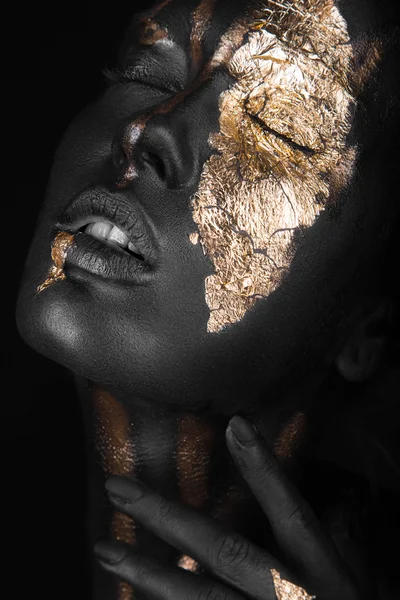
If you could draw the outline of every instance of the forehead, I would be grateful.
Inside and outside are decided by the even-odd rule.
[[[142,45],[148,46],[171,42],[183,49],[197,63],[210,58],[218,46],[220,39],[233,22],[241,16],[246,10],[246,3],[240,0],[232,0],[232,2],[225,2],[221,0],[162,0],[147,10],[135,15],[127,31],[121,51],[125,50],[127,46],[138,42]]]
[[[183,47],[189,48],[194,29],[201,35],[204,45],[211,49],[235,20],[259,9],[265,9],[269,10],[277,28],[286,28],[289,23],[296,26],[304,17],[305,12],[310,14],[321,13],[328,7],[336,6],[345,19],[354,36],[362,30],[371,29],[373,25],[377,23],[378,14],[375,13],[373,0],[363,0],[361,7],[359,0],[349,0],[344,4],[331,0],[267,0],[260,2],[237,0],[226,2],[222,0],[161,0],[148,9],[134,16],[131,24],[130,31],[147,30],[147,34],[150,40],[155,29],[165,28],[173,39]]]
[[[364,33],[379,28],[380,17],[384,14],[383,10],[375,12],[373,0],[363,0],[361,8],[359,0],[349,0],[344,4],[339,4],[334,0],[266,0],[262,2],[235,0],[228,2],[221,0],[161,0],[149,9],[135,16],[130,25],[121,48],[121,54],[133,44],[145,47],[169,44],[183,49],[192,64],[199,66],[210,60],[227,34],[236,40],[236,48],[245,41],[246,27],[252,30],[257,13],[267,23],[268,30],[279,38],[286,35],[286,42],[298,44],[302,38],[318,35],[325,43],[319,45],[319,50],[329,59],[329,52],[338,50],[338,44],[352,44],[356,65],[368,75],[370,68],[363,69],[363,63],[374,62],[373,51],[369,50],[371,36]],[[344,27],[348,33],[348,39],[345,43],[339,38]],[[332,12],[336,15],[332,23]]]

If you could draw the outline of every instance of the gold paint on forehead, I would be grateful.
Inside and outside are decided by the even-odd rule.
[[[216,0],[202,0],[193,12],[192,15],[192,27],[190,39],[191,53],[192,59],[195,64],[200,64],[202,57],[202,44],[204,35],[213,13],[213,11]]]
[[[57,281],[65,280],[66,276],[63,269],[68,251],[71,247],[74,241],[74,235],[65,231],[61,231],[56,236],[52,243],[51,250],[51,256],[53,263],[51,267],[47,278],[37,289],[37,293],[39,293]]]
[[[134,445],[132,439],[132,430],[127,413],[121,404],[111,394],[95,385],[92,391],[95,419],[95,446],[100,458],[100,463],[107,477],[111,475],[132,476],[135,470],[136,459]],[[132,518],[115,510],[112,517],[111,529],[114,539],[132,545],[136,542],[135,523]],[[134,594],[132,587],[125,582],[117,581],[118,590],[117,594],[118,600],[133,600]]]
[[[165,7],[169,4],[170,4],[172,0],[162,0],[162,1],[158,3],[153,7],[150,10],[145,18],[146,19],[148,17],[153,18]]]
[[[260,298],[265,298],[278,287],[288,271],[295,251],[294,234],[312,226],[326,203],[335,201],[335,197],[350,178],[356,156],[355,149],[347,147],[346,138],[350,130],[355,99],[349,81],[352,64],[352,49],[345,23],[332,0],[306,1],[302,0],[270,2],[240,25],[228,32],[214,58],[215,64],[222,63],[230,55],[226,68],[235,81],[234,85],[220,95],[220,132],[210,135],[210,144],[216,151],[204,165],[197,193],[192,200],[193,217],[198,227],[202,248],[214,265],[215,273],[205,279],[206,300],[211,312],[206,329],[210,332],[216,332],[242,319],[249,308]],[[244,28],[248,32],[245,42],[237,48],[237,36],[242,37]]]
[[[140,35],[139,39],[139,43],[146,45],[152,45],[159,41],[164,39],[168,37],[168,33],[167,29],[156,22],[153,18],[147,16],[142,22],[143,28]]]

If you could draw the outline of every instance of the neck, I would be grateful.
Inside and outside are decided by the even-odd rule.
[[[175,500],[199,509],[258,543],[262,543],[263,532],[260,523],[266,521],[233,462],[225,443],[225,432],[230,416],[218,414],[210,411],[198,413],[179,411],[165,405],[147,405],[132,398],[129,404],[86,380],[77,380],[82,405],[86,431],[89,483],[87,533],[90,550],[98,538],[122,540],[144,553],[195,572],[201,571],[201,567],[190,557],[181,554],[142,528],[125,515],[114,510],[108,500],[103,484],[111,474],[135,477],[170,500]],[[304,416],[299,413],[265,415],[265,411],[252,419],[279,458],[289,464],[304,432]],[[116,581],[93,561],[94,600],[133,600],[133,590],[126,584]]]

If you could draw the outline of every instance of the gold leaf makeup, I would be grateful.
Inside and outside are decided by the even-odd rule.
[[[354,92],[350,83],[353,54],[345,22],[332,0],[282,0],[268,2],[249,18],[246,39],[228,60],[226,67],[236,83],[220,96],[220,132],[211,135],[210,142],[216,153],[205,163],[197,192],[192,201],[193,217],[198,227],[202,248],[214,265],[215,273],[205,279],[206,300],[211,312],[207,327],[209,332],[216,332],[240,320],[257,299],[266,297],[277,288],[288,271],[295,252],[294,235],[313,225],[324,206],[335,201],[340,190],[351,177],[356,156],[355,148],[347,145],[346,139],[350,130],[355,103]],[[235,33],[234,28],[226,36],[225,45]]]
[[[74,237],[71,233],[64,231],[60,231],[56,236],[52,243],[51,256],[53,263],[49,271],[47,279],[37,288],[37,292],[39,293],[57,281],[66,279],[66,276],[63,269],[64,269],[65,260],[68,252],[74,241]]]

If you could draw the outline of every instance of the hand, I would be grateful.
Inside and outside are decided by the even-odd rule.
[[[99,542],[94,549],[104,569],[119,576],[145,597],[163,600],[242,600],[246,599],[261,600],[309,600],[314,594],[318,600],[365,600],[367,596],[352,577],[329,538],[323,531],[311,509],[283,473],[264,442],[250,423],[241,417],[231,419],[226,432],[227,445],[232,456],[270,522],[275,537],[287,558],[287,562],[295,568],[291,571],[272,556],[239,534],[228,530],[217,521],[188,506],[166,500],[140,483],[123,477],[112,476],[105,484],[112,502],[118,510],[128,515],[181,552],[195,559],[206,571],[201,574],[195,574],[175,566],[161,564],[153,559],[138,553],[129,546],[116,542]],[[306,592],[281,595],[274,585],[274,576],[278,573],[282,579],[302,587]]]

